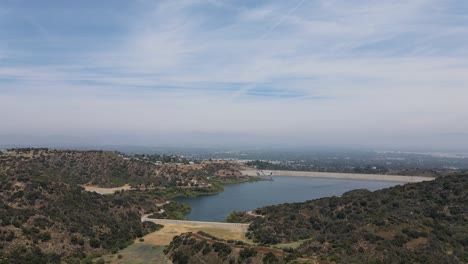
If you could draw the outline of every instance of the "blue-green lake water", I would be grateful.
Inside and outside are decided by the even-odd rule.
[[[356,189],[367,189],[372,191],[390,187],[401,183],[394,182],[333,179],[316,178],[304,177],[286,177],[278,176],[273,177],[274,181],[265,181],[227,185],[224,186],[224,192],[214,195],[199,196],[194,198],[179,197],[173,200],[179,202],[189,204],[193,210],[185,217],[191,220],[206,221],[224,221],[232,210],[241,211],[252,210],[259,207],[284,203],[299,202],[325,197],[334,196],[338,196],[348,191]]]

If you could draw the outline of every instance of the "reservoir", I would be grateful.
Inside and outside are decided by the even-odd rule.
[[[284,203],[299,202],[332,196],[338,196],[348,191],[356,189],[367,189],[371,191],[386,188],[397,185],[402,183],[394,182],[360,180],[338,179],[313,178],[309,177],[291,177],[275,176],[273,181],[265,181],[224,185],[224,192],[214,195],[199,196],[192,198],[180,197],[174,199],[175,201],[188,204],[193,209],[190,213],[186,215],[186,219],[201,221],[209,221],[224,222],[229,214],[232,210],[241,211],[252,210],[259,207]]]

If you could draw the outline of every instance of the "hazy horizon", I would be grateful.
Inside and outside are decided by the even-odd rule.
[[[204,135],[196,134],[179,135],[148,136],[144,137],[132,135],[124,135],[102,134],[104,135],[84,136],[69,136],[59,135],[43,136],[21,135],[0,135],[0,149],[29,147],[38,148],[47,147],[45,148],[88,150],[94,150],[98,149],[119,151],[128,150],[133,153],[142,153],[163,152],[167,154],[188,151],[193,152],[205,150],[212,151],[237,151],[260,150],[264,151],[273,150],[276,152],[283,151],[290,153],[295,153],[305,151],[323,152],[332,151],[345,152],[349,151],[354,152],[368,152],[391,151],[406,153],[443,153],[464,154],[468,155],[468,151],[463,147],[439,147],[423,145],[409,144],[402,146],[398,146],[391,144],[369,144],[331,143],[306,143],[300,140],[296,141],[290,140],[286,142],[274,142],[255,137],[250,137],[235,141],[230,137],[224,137],[219,135],[214,138],[210,134]]]
[[[423,149],[468,152],[468,3],[461,0],[353,1],[223,1],[219,0],[143,1],[66,1],[49,0],[28,2],[8,0],[0,2],[0,138],[0,145],[174,145],[307,147],[312,146],[416,150]]]

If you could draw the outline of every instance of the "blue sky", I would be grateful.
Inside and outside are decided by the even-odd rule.
[[[39,1],[1,0],[0,8],[0,135],[28,134],[91,137],[110,133],[146,137],[148,144],[157,144],[162,135],[181,134],[189,138],[191,134],[227,135],[226,140],[242,142],[246,138],[284,144],[344,144],[355,145],[461,147],[459,141],[468,143],[468,2],[463,0],[331,1],[302,0],[294,1],[223,1],[219,0],[149,1],[59,1],[45,0]]]

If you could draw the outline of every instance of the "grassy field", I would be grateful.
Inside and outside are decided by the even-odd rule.
[[[149,234],[143,237],[143,242],[137,240],[131,245],[115,254],[103,256],[102,259],[104,259],[106,263],[127,264],[160,263],[162,264],[171,263],[164,255],[163,251],[165,246],[171,242],[174,236],[189,232],[195,233],[199,231],[203,231],[214,236],[224,239],[229,240],[229,239],[238,240],[251,244],[254,242],[245,238],[245,227],[239,226],[213,226],[207,225],[201,226],[197,226],[186,224],[171,224],[164,224],[164,228],[158,231]]]
[[[165,257],[163,251],[165,246],[156,246],[149,243],[143,242],[135,242],[135,243],[124,249],[115,254],[103,256],[102,259],[104,259],[106,263],[127,264],[136,264],[153,263],[168,264],[173,263]]]
[[[144,237],[144,241],[147,243],[158,246],[168,245],[172,240],[174,236],[182,234],[182,233],[191,232],[195,233],[199,231],[203,231],[217,237],[228,240],[228,239],[239,240],[247,243],[252,244],[252,241],[245,238],[245,227],[231,226],[212,226],[208,225],[204,226],[195,226],[187,224],[174,224],[164,224],[164,228],[156,232],[149,234]]]

